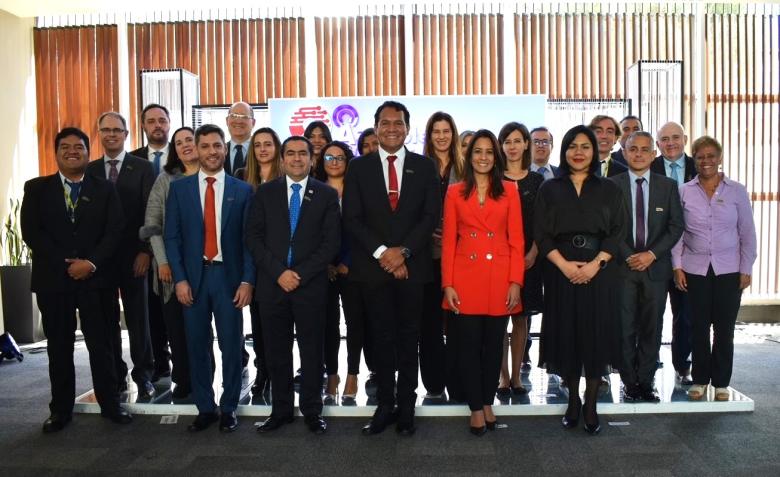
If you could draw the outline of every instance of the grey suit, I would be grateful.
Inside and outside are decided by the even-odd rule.
[[[676,182],[664,176],[648,171],[644,176],[649,179],[649,195],[646,213],[647,220],[645,248],[637,251],[631,225],[627,228],[628,232],[625,240],[620,243],[617,259],[620,263],[619,272],[621,278],[619,294],[621,331],[620,335],[621,349],[621,377],[626,386],[639,386],[646,389],[652,388],[656,357],[660,346],[659,322],[663,319],[667,284],[672,275],[670,251],[682,234],[684,226],[683,215]],[[635,216],[631,187],[635,187],[627,171],[611,178],[622,192],[628,224],[634,224]],[[626,262],[629,256],[645,250],[652,252],[657,259],[643,272],[631,271]]]

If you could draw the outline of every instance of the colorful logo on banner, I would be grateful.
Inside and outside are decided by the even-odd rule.
[[[334,140],[341,140],[353,146],[361,131],[357,130],[360,121],[360,117],[357,110],[354,106],[347,104],[341,104],[334,109],[330,118],[328,110],[320,106],[302,106],[293,112],[289,122],[289,130],[292,135],[303,135],[306,127],[309,123],[318,120],[324,122],[330,129]]]
[[[320,106],[302,106],[295,111],[290,119],[289,128],[291,135],[303,136],[307,124],[313,121],[320,120],[327,124],[331,121],[327,117],[328,111]]]

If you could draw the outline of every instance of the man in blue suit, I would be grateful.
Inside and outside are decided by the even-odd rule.
[[[199,413],[188,429],[193,432],[204,430],[219,419],[221,432],[232,432],[238,427],[236,411],[241,389],[241,352],[243,345],[242,308],[250,303],[255,279],[255,269],[248,251],[243,244],[245,218],[252,199],[252,190],[250,186],[226,174],[223,168],[226,152],[224,133],[215,125],[206,124],[198,128],[195,137],[201,168],[199,173],[172,183],[167,201],[164,238],[169,262],[173,275],[177,299],[184,305],[184,317],[190,363],[193,394]],[[213,312],[222,359],[223,392],[219,404],[221,417],[217,412],[212,382],[210,350],[211,344],[211,318]]]

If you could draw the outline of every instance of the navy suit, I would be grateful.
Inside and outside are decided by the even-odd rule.
[[[186,280],[191,287],[194,304],[184,307],[184,312],[193,394],[199,413],[214,412],[216,407],[212,383],[210,350],[211,346],[211,316],[213,312],[222,359],[223,393],[220,399],[220,407],[223,413],[234,411],[238,403],[241,387],[241,352],[243,344],[242,310],[235,308],[232,300],[241,282],[255,285],[255,269],[248,251],[243,244],[245,218],[252,199],[252,190],[249,185],[225,174],[221,213],[220,236],[221,263],[204,261],[205,230],[199,188],[200,174],[181,179],[172,183],[166,205],[166,216],[164,236],[166,251],[175,283]]]

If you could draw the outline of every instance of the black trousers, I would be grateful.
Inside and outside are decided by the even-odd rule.
[[[366,366],[372,373],[375,368],[372,352],[372,345],[367,324],[368,318],[367,311],[364,301],[360,284],[351,280],[338,277],[341,282],[341,301],[344,312],[347,332],[346,342],[347,346],[347,358],[348,374],[359,375],[361,353],[362,351]]]
[[[460,371],[463,393],[471,411],[481,411],[485,405],[492,405],[497,389],[503,351],[503,342],[507,327],[508,317],[504,316],[457,315],[453,317],[451,324],[457,328],[458,341],[457,358],[458,367]]]
[[[624,269],[620,275],[618,299],[619,303],[621,360],[620,373],[622,381],[628,386],[638,385],[647,389],[652,389],[656,367],[656,360],[659,350],[657,326],[664,313],[667,281],[651,281],[647,271],[639,272]]]
[[[338,374],[338,361],[341,338],[340,331],[340,324],[341,310],[340,299],[342,284],[345,280],[340,276],[334,281],[329,282],[328,287],[328,295],[326,309],[326,314],[324,336],[324,359],[325,371],[327,375],[334,375]]]
[[[415,391],[418,383],[418,342],[423,303],[423,284],[411,282],[407,280],[393,280],[388,282],[362,283],[363,297],[368,308],[370,333],[377,381],[377,399],[379,406],[392,407],[397,403],[400,411],[404,413],[413,413],[417,395]],[[397,382],[395,376],[396,368],[398,373]]]
[[[125,322],[128,331],[130,347],[130,355],[133,363],[132,378],[136,383],[140,383],[151,380],[154,370],[154,360],[150,334],[147,295],[147,277],[133,277],[131,268],[129,270],[120,274],[119,290],[124,310]],[[114,304],[112,313],[115,325],[111,342],[114,348],[114,362],[118,379],[122,380],[127,373],[128,368],[122,357],[122,344],[118,296],[114,291]]]
[[[64,416],[72,414],[75,401],[75,370],[73,360],[75,333],[77,327],[76,310],[78,309],[81,328],[88,351],[93,384],[97,400],[102,410],[108,412],[112,412],[119,408],[117,385],[117,377],[115,373],[113,348],[111,339],[114,323],[111,313],[114,294],[114,290],[102,289],[100,290],[81,290],[64,293],[37,293],[37,301],[41,314],[43,329],[46,337],[52,400],[49,405],[51,413]]]
[[[262,324],[258,302],[253,299],[250,304],[250,309],[251,325],[253,341],[253,350],[255,354],[255,358],[254,363],[257,371],[267,377],[268,376],[267,359],[266,361]]]
[[[695,384],[711,384],[715,387],[729,387],[732,371],[734,346],[733,342],[736,319],[741,302],[742,291],[739,287],[739,273],[715,275],[711,265],[706,276],[686,273],[691,310],[693,356],[692,377]],[[714,332],[712,343],[710,341],[710,329]]]
[[[154,371],[159,373],[171,371],[171,367],[170,362],[172,358],[172,351],[168,348],[169,339],[167,329],[167,323],[163,314],[163,303],[162,298],[155,293],[153,286],[154,274],[150,270],[148,275],[147,292],[148,314],[150,336],[154,360]]]
[[[441,260],[434,260],[434,282],[425,284],[424,293],[424,308],[422,316],[419,344],[420,373],[423,384],[428,392],[432,394],[440,394],[445,390],[446,366],[446,353],[443,335],[443,318],[441,280]]]
[[[191,383],[189,359],[184,322],[183,310],[174,293],[167,303],[162,303],[162,298],[158,297],[160,301],[160,307],[166,330],[166,335],[170,343],[172,365],[171,372],[171,380],[179,386],[189,389],[191,389]]]
[[[669,283],[668,293],[673,317],[672,328],[672,339],[671,346],[673,365],[676,371],[686,374],[690,371],[691,365],[690,355],[692,351],[690,307],[689,300],[689,294],[677,289],[672,279]],[[659,328],[659,344],[660,342],[661,331]]]
[[[281,418],[292,417],[294,410],[293,367],[293,340],[296,336],[301,363],[301,380],[299,402],[300,411],[304,415],[319,415],[322,411],[322,373],[326,294],[324,289],[321,300],[312,300],[294,296],[295,291],[274,303],[259,302],[259,307],[262,324],[267,364],[271,380],[272,416]]]

